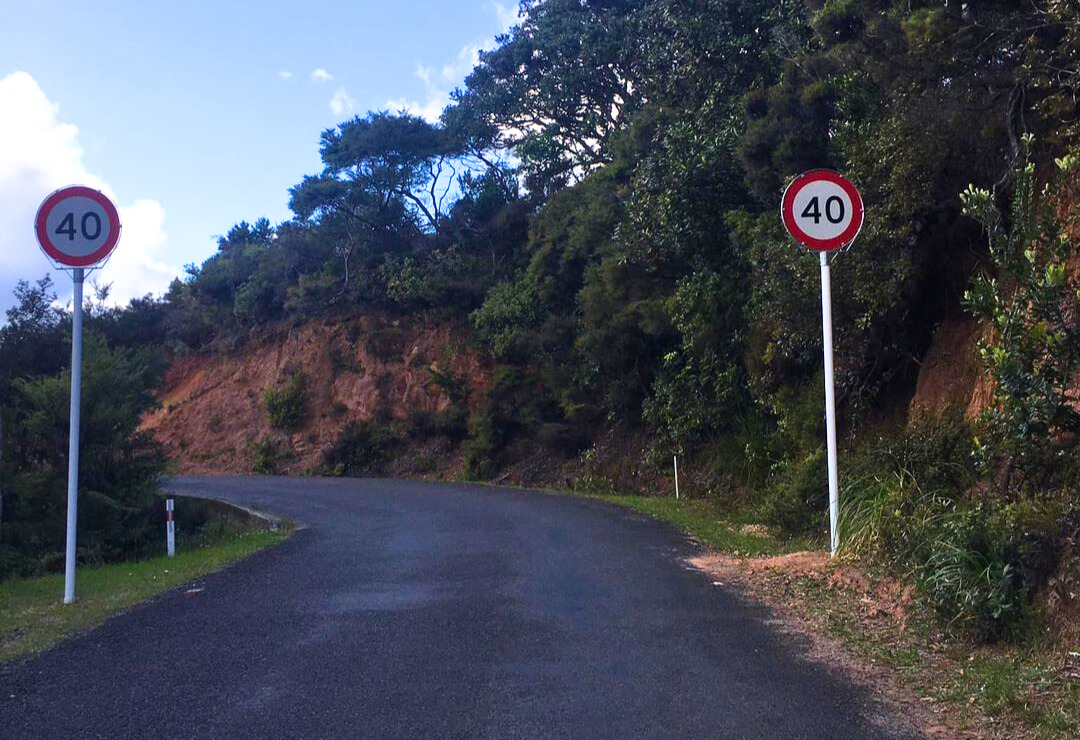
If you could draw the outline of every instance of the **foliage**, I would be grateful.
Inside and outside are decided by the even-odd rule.
[[[292,371],[282,383],[275,387],[266,389],[263,394],[263,400],[267,416],[272,427],[289,432],[295,431],[302,426],[307,414],[308,386],[308,377],[301,371]]]
[[[0,494],[3,498],[3,519],[0,523],[0,578],[12,575],[31,575],[56,569],[62,564],[65,541],[67,459],[70,394],[70,370],[57,368],[70,353],[67,314],[52,307],[55,295],[47,278],[32,286],[22,282],[16,292],[18,303],[8,313],[9,324],[0,330],[0,357],[19,362],[4,366],[4,393],[0,398],[0,422],[3,432],[0,449]],[[154,406],[151,389],[159,382],[161,365],[151,348],[110,347],[104,336],[93,328],[98,315],[96,307],[89,312],[85,336],[81,418],[80,519],[78,558],[82,563],[98,563],[141,554],[157,530],[159,515],[154,509],[154,493],[166,463],[160,446],[138,428],[140,415]]]
[[[1070,215],[1064,224],[1059,223],[1051,184],[1038,191],[1034,163],[1026,161],[1017,173],[1008,220],[998,211],[988,191],[971,187],[962,194],[966,213],[979,221],[989,237],[989,270],[978,272],[966,297],[969,306],[994,332],[979,344],[981,357],[994,383],[994,402],[981,417],[980,454],[1004,495],[1010,498],[1027,489],[1044,490],[1065,483],[1076,484],[1076,455],[1080,441],[1080,417],[1070,392],[1080,367],[1080,282],[1069,273],[1070,261],[1080,256],[1076,246],[1078,216]],[[1063,179],[1076,164],[1077,159],[1073,155],[1057,161]],[[1031,138],[1025,138],[1025,147],[1031,147]]]
[[[274,475],[278,473],[278,468],[281,457],[277,443],[273,438],[268,437],[259,441],[255,446],[252,469],[256,473],[262,475]]]
[[[841,496],[841,552],[847,556],[872,558],[910,576],[919,586],[924,599],[954,628],[987,642],[1021,634],[1030,622],[1032,600],[1052,570],[1068,503],[1047,499],[1011,503],[972,496],[972,487],[978,479],[970,427],[959,418],[924,421],[896,438],[875,441],[860,452],[853,473],[846,478]]]
[[[325,474],[340,476],[354,476],[378,474],[390,453],[403,440],[399,430],[392,424],[363,421],[348,423],[336,442],[323,453],[322,468]]]
[[[821,531],[825,513],[828,509],[828,492],[826,458],[824,449],[818,449],[801,460],[786,460],[779,471],[773,475],[762,501],[762,517],[765,522],[776,526],[788,533],[803,535]]]
[[[642,0],[622,0],[600,3],[582,3],[575,0],[526,0],[520,23],[499,39],[500,45],[494,50],[481,52],[479,62],[466,80],[466,90],[454,92],[455,103],[443,116],[451,129],[462,131],[484,148],[511,148],[521,157],[530,190],[549,195],[581,175],[610,161],[607,142],[640,104],[641,96],[628,73],[626,40],[633,37],[636,16],[633,11],[645,4]]]

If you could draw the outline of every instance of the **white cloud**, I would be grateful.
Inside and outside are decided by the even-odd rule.
[[[489,9],[493,10],[502,29],[508,30],[519,22],[518,7],[513,1],[508,5],[498,2],[493,1],[488,4]]]
[[[479,54],[482,49],[494,46],[493,40],[485,43],[466,45],[458,54],[456,59],[442,68],[442,77],[444,82],[448,84],[459,84],[469,74],[479,61]]]
[[[467,45],[461,49],[455,58],[441,67],[437,76],[433,67],[418,63],[414,75],[424,83],[425,97],[423,102],[401,98],[388,100],[385,105],[387,109],[395,112],[404,110],[432,122],[438,121],[444,109],[450,102],[450,93],[455,87],[459,87],[478,62],[481,51],[495,48],[495,38],[487,38],[480,42]],[[486,8],[494,13],[502,33],[519,23],[518,4],[512,0],[507,4],[495,1],[488,2]]]
[[[288,80],[294,78],[294,73],[287,71],[283,70],[279,71],[278,75],[281,79]]]
[[[443,111],[450,101],[450,91],[461,84],[478,62],[480,50],[494,46],[494,39],[485,42],[465,45],[453,60],[441,66],[437,75],[434,68],[418,63],[414,75],[424,83],[426,99],[422,102],[400,98],[388,100],[385,105],[387,109],[395,112],[404,110],[432,122],[438,121]]]
[[[388,111],[395,113],[405,111],[433,123],[438,121],[448,101],[440,98],[430,98],[427,102],[422,104],[416,101],[411,101],[404,98],[398,98],[386,102],[385,106]]]
[[[324,83],[332,80],[333,76],[326,70],[322,68],[316,68],[311,74],[311,80],[317,83]]]
[[[167,237],[164,230],[165,211],[160,204],[152,200],[140,199],[131,204],[121,204],[107,183],[85,169],[76,126],[58,121],[59,107],[49,99],[30,75],[24,72],[15,72],[0,80],[0,310],[12,304],[12,288],[18,279],[34,280],[53,271],[50,262],[40,251],[33,233],[34,216],[40,203],[53,190],[71,184],[82,184],[99,189],[118,203],[123,227],[122,239],[108,265],[92,277],[102,283],[113,282],[111,302],[124,303],[131,297],[164,291],[180,270],[163,262]],[[54,280],[62,296],[70,296],[70,281],[61,275],[55,275]]]
[[[356,105],[356,101],[350,97],[344,87],[339,87],[329,102],[329,106],[332,112],[336,115],[341,115],[348,111],[352,111]]]

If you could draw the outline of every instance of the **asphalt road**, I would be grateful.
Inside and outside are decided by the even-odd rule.
[[[169,487],[177,493],[213,496],[292,518],[308,526],[290,540],[203,580],[197,594],[172,591],[32,660],[0,669],[0,736],[3,740],[83,738],[484,738],[495,740],[530,738],[859,739],[909,737],[876,721],[872,698],[832,673],[801,658],[798,646],[770,630],[767,611],[743,603],[682,562],[696,548],[670,528],[615,506],[569,497],[485,487],[398,481],[258,478],[176,478]]]

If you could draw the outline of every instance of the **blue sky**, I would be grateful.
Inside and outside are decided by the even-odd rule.
[[[215,251],[215,238],[237,222],[265,216],[275,223],[289,217],[287,189],[320,168],[317,139],[323,130],[367,110],[407,108],[434,117],[471,68],[478,48],[487,48],[516,18],[516,0],[403,0],[399,2],[168,2],[74,2],[67,0],[0,0],[0,309],[8,307],[15,280],[38,278],[50,269],[32,236],[33,215],[42,199],[55,188],[78,182],[103,189],[121,208],[125,236],[100,279],[112,283],[116,300],[162,290],[185,263],[200,262]],[[56,276],[59,287],[70,285],[63,275]]]

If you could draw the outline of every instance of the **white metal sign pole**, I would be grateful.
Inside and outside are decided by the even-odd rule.
[[[81,398],[83,292],[84,270],[76,267],[73,271],[74,294],[72,340],[71,397],[70,417],[67,526],[64,603],[69,604],[76,600],[75,586],[77,510],[79,463],[80,418]]]
[[[830,554],[835,556],[839,543],[838,520],[838,474],[833,355],[833,330],[831,296],[831,272],[826,252],[819,252],[820,258],[823,330],[824,374],[827,438],[830,536]]]

